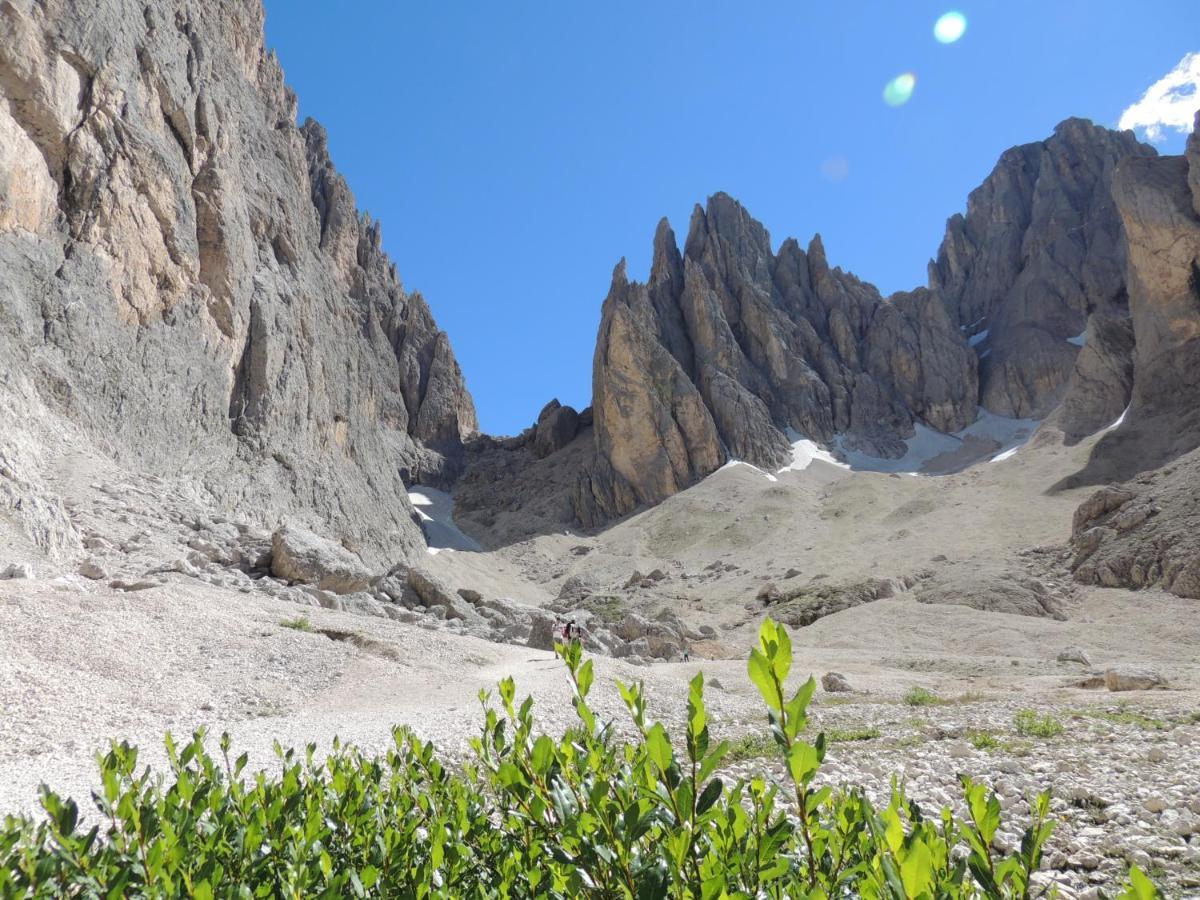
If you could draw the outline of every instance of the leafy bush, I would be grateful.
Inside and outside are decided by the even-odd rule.
[[[934,705],[944,702],[938,696],[938,695],[924,687],[914,686],[904,695],[903,700],[907,705],[915,707]]]
[[[1047,738],[1058,736],[1063,733],[1064,728],[1061,722],[1051,715],[1040,715],[1033,709],[1024,709],[1017,712],[1014,718],[1014,722],[1017,733],[1021,736]]]
[[[877,810],[860,789],[837,790],[816,781],[825,754],[826,738],[802,739],[815,682],[810,678],[793,693],[785,690],[793,656],[787,631],[767,620],[749,660],[749,675],[765,700],[772,738],[790,779],[785,789],[757,778],[728,784],[719,774],[731,747],[712,741],[700,674],[689,685],[686,726],[677,747],[661,724],[648,721],[642,684],[618,685],[637,737],[618,741],[612,723],[600,723],[587,701],[595,675],[577,643],[558,647],[570,677],[579,725],[559,740],[535,731],[532,700],[517,704],[512,679],[500,682],[498,710],[484,693],[484,724],[473,744],[476,760],[460,772],[442,766],[430,745],[397,728],[394,747],[380,758],[337,744],[322,762],[311,744],[301,753],[276,747],[281,772],[247,775],[245,755],[231,761],[229,736],[222,737],[217,757],[208,752],[202,731],[180,748],[168,736],[169,778],[138,771],[138,750],[122,742],[100,760],[99,822],[81,828],[77,803],[43,789],[44,819],[7,818],[0,832],[0,897],[406,897],[782,898],[787,897],[941,898],[1026,898],[1052,826],[1046,793],[1032,800],[1033,815],[1019,849],[1009,854],[992,845],[1001,821],[1000,801],[984,785],[962,780],[968,816],[927,815],[896,786],[886,807]],[[1153,898],[1153,886],[1136,872],[1127,896]]]

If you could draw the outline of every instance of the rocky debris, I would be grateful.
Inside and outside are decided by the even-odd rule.
[[[0,579],[26,579],[32,577],[32,568],[27,564],[22,563],[18,564],[10,564],[0,570]]]
[[[541,459],[564,448],[574,440],[580,428],[580,416],[572,407],[562,405],[555,398],[540,413],[530,445],[531,451],[536,458]]]
[[[1148,690],[1165,686],[1165,680],[1159,673],[1146,669],[1129,666],[1119,666],[1107,669],[1104,673],[1104,682],[1107,689],[1114,692]]]
[[[1087,498],[1075,511],[1072,538],[1074,579],[1081,583],[1112,587],[1143,588],[1158,585],[1176,595],[1193,599],[1200,598],[1200,504],[1197,500],[1196,484],[1200,482],[1200,450],[1192,451],[1161,470],[1145,474],[1123,485],[1103,488]]]
[[[1078,647],[1069,647],[1059,652],[1056,657],[1057,662],[1074,662],[1079,663],[1085,666],[1091,666],[1092,662],[1086,651]]]
[[[69,549],[74,539],[26,459],[69,459],[94,448],[135,471],[179,477],[178,448],[196,447],[188,468],[214,507],[255,509],[274,522],[299,512],[352,540],[373,564],[424,549],[406,494],[403,472],[450,478],[460,464],[462,439],[476,430],[474,409],[448,342],[420,295],[407,293],[381,246],[380,225],[356,209],[350,190],[331,162],[323,130],[313,121],[296,127],[297,102],[264,38],[262,3],[207,4],[188,0],[172,6],[103,0],[81,11],[56,0],[48,5],[17,2],[0,10],[0,269],[0,416],[6,422],[0,460],[17,478],[0,480],[0,503],[42,545]]]
[[[482,599],[482,595],[479,591],[469,588],[459,588],[457,591],[458,595],[468,602],[474,604],[478,604]]]
[[[272,536],[271,573],[276,577],[292,583],[314,584],[320,589],[339,594],[347,594],[365,590],[372,580],[372,574],[359,558],[342,547],[305,529],[292,525],[285,525],[276,530]]]
[[[836,672],[828,672],[821,676],[821,684],[824,691],[832,693],[845,692],[852,692],[853,689],[848,680],[844,675]]]

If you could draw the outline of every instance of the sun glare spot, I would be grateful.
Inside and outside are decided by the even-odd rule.
[[[967,18],[959,11],[948,11],[938,18],[934,26],[933,32],[936,40],[943,44],[950,44],[959,40],[965,32],[967,27]]]
[[[888,82],[883,91],[883,99],[889,106],[896,107],[902,106],[911,99],[916,85],[916,75],[911,72],[906,72],[897,76]]]

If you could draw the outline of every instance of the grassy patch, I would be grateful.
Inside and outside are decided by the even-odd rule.
[[[1040,715],[1035,710],[1025,709],[1017,712],[1014,718],[1014,723],[1017,733],[1022,736],[1028,737],[1051,738],[1062,734],[1064,730],[1062,723],[1052,715]]]
[[[775,755],[779,752],[779,748],[774,739],[769,734],[757,733],[745,734],[736,741],[731,742],[730,749],[725,758],[725,762],[736,762],[769,757]]]
[[[908,705],[914,707],[920,707],[940,704],[944,702],[937,694],[926,688],[918,686],[914,686],[905,693],[903,697],[903,702]]]
[[[956,698],[955,702],[962,705],[972,704],[984,701],[986,699],[984,693],[977,691],[968,691]]]
[[[826,740],[830,743],[843,743],[872,740],[880,737],[881,733],[877,727],[860,726],[849,728],[831,728],[825,730]]]
[[[974,730],[967,733],[966,738],[973,747],[978,750],[987,750],[998,749],[1004,744],[994,733],[986,730]]]
[[[1167,730],[1170,726],[1166,721],[1146,715],[1136,710],[1132,709],[1127,704],[1120,704],[1117,709],[1089,708],[1072,710],[1070,714],[1077,717],[1094,719],[1106,722],[1113,725],[1130,726],[1149,731],[1156,731]]]
[[[292,619],[284,619],[279,622],[281,627],[304,632],[311,632],[314,630],[312,625],[308,618],[303,616]]]

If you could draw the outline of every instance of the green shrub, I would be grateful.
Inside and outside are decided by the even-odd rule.
[[[933,705],[937,705],[943,702],[938,695],[924,687],[914,686],[903,696],[903,702],[910,706],[917,707]]]
[[[1014,722],[1017,733],[1021,736],[1047,738],[1058,736],[1063,733],[1064,728],[1061,722],[1051,715],[1040,715],[1033,709],[1024,709],[1017,712],[1014,718]]]
[[[280,626],[286,628],[304,632],[312,632],[313,628],[308,618],[303,615],[293,619],[285,619],[280,621]]]
[[[567,666],[578,723],[569,741],[537,732],[530,698],[518,705],[512,679],[500,682],[498,710],[483,693],[483,726],[473,745],[475,761],[459,772],[441,765],[432,747],[401,728],[394,731],[394,748],[377,758],[336,742],[320,762],[313,744],[298,752],[277,747],[279,771],[247,775],[245,754],[233,761],[228,735],[211,754],[202,731],[181,747],[167,737],[170,772],[164,777],[138,770],[138,751],[126,743],[114,744],[100,762],[97,824],[81,828],[77,803],[44,788],[42,821],[9,817],[0,829],[0,897],[214,897],[678,898],[829,897],[902,898],[1026,898],[1052,826],[1047,793],[1037,797],[1020,849],[1008,854],[992,845],[1001,821],[1000,801],[982,785],[963,779],[967,817],[957,819],[948,808],[928,816],[896,786],[885,808],[875,808],[861,789],[837,790],[817,782],[827,738],[802,739],[815,684],[811,677],[794,692],[785,689],[793,656],[787,631],[767,620],[749,660],[749,676],[765,700],[771,738],[788,774],[786,787],[757,778],[728,784],[720,774],[731,747],[711,740],[701,674],[690,683],[685,730],[674,745],[662,725],[648,720],[643,685],[618,685],[637,737],[620,741],[612,723],[601,723],[587,701],[595,675],[577,642],[557,649]],[[1129,898],[1153,897],[1153,886],[1139,872],[1131,875]]]
[[[967,739],[976,750],[986,750],[995,749],[1001,746],[1001,741],[992,733],[986,730],[974,730],[967,733]]]

